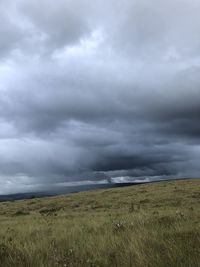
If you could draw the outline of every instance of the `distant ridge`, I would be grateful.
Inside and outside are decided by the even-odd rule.
[[[59,187],[51,189],[44,191],[36,192],[16,193],[17,194],[0,195],[0,202],[8,201],[21,200],[26,199],[39,198],[53,196],[65,194],[82,192],[83,191],[88,191],[98,189],[105,189],[122,187],[138,185],[150,183],[155,183],[167,181],[183,180],[192,179],[190,178],[177,178],[175,179],[163,179],[159,180],[151,181],[128,183],[115,183],[97,184],[81,185],[75,186],[71,186]],[[195,179],[200,179],[198,178],[192,178]]]
[[[106,184],[94,184],[86,185],[72,186],[68,186],[60,188],[52,189],[46,191],[40,192],[34,192],[20,193],[4,195],[0,195],[0,202],[5,201],[20,200],[24,199],[39,198],[51,196],[62,195],[60,194],[76,193],[84,191],[86,191],[98,189],[106,189],[120,187],[131,186],[136,185],[141,183],[108,183]]]

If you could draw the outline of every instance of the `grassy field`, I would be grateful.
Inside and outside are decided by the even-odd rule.
[[[6,267],[54,267],[58,266],[73,267],[79,266],[98,267],[148,267],[196,267],[200,266],[200,180],[169,181],[114,189],[98,190],[48,198],[8,202],[0,202],[0,267]]]

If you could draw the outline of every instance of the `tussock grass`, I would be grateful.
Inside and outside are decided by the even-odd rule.
[[[63,266],[113,267],[196,267],[200,266],[200,180],[186,180],[182,181],[171,181],[121,188],[94,191],[47,198],[0,203],[0,267],[50,267]]]

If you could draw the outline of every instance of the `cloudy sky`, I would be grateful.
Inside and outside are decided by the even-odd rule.
[[[63,184],[89,181],[100,182],[106,180],[121,181],[150,180],[174,177],[200,177],[200,0],[194,0],[65,0],[0,0],[0,136],[0,194],[24,191],[31,191]]]

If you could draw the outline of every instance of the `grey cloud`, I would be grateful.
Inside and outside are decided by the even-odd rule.
[[[169,1],[165,3],[155,0],[150,3],[146,1],[104,1],[100,4],[95,1],[63,1],[51,2],[44,0],[40,1],[31,1],[17,0],[14,6],[11,1],[1,3],[1,11],[5,26],[0,26],[0,31],[4,37],[0,51],[3,56],[0,61],[0,186],[7,192],[16,190],[30,190],[41,185],[51,186],[62,182],[111,180],[120,179],[136,180],[198,176],[200,171],[198,160],[200,153],[199,139],[200,89],[199,71],[200,61],[198,54],[200,41],[198,12],[200,7],[198,1]]]
[[[40,1],[20,1],[18,9],[19,11],[26,19],[32,26],[33,30],[33,34],[37,36],[42,36],[42,43],[40,39],[38,41],[38,45],[43,47],[43,53],[45,54],[69,45],[72,45],[77,42],[82,38],[90,34],[91,28],[88,18],[88,14],[84,12],[85,6],[87,6],[87,2],[84,4],[79,1],[74,1],[68,0],[66,1],[60,0],[55,3],[45,0]]]
[[[131,53],[135,57],[137,57],[149,60],[162,60],[167,55],[171,58],[178,59],[190,57],[192,55],[194,56],[198,54],[200,41],[198,33],[200,24],[199,17],[199,12],[200,6],[198,1],[194,1],[190,2],[186,1],[172,1],[162,2],[158,0],[154,0],[150,2],[146,1],[123,1],[118,9],[119,13],[118,20],[113,25],[115,30],[111,36],[111,41],[120,49],[119,53],[124,53],[128,52],[129,57]],[[124,7],[124,12],[120,12],[121,7]],[[122,45],[125,49],[121,49]]]
[[[16,24],[15,20],[12,18],[12,14],[9,14],[8,10],[7,12],[7,7],[9,10],[9,5],[5,7],[1,3],[0,10],[1,23],[0,32],[0,37],[1,35],[0,44],[0,57],[6,60],[6,55],[10,53],[13,50],[18,48],[19,43],[22,38],[23,40],[23,31],[20,27],[20,26]]]

